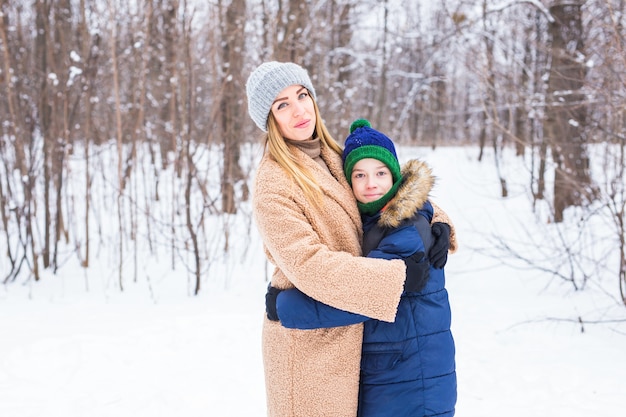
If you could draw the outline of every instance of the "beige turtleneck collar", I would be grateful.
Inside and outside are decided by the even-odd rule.
[[[307,140],[295,140],[285,139],[286,143],[296,147],[310,157],[329,173],[331,173],[327,166],[325,162],[321,157],[321,141],[318,137]]]

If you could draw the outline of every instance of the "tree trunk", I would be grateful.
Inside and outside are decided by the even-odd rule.
[[[49,8],[46,0],[38,0],[35,5],[36,9],[36,26],[35,55],[37,58],[35,63],[40,79],[39,99],[38,104],[39,126],[43,141],[43,164],[44,210],[44,235],[42,247],[42,258],[44,269],[50,265],[50,250],[51,230],[50,195],[51,176],[50,171],[50,140],[51,110],[48,101],[48,83],[47,79],[48,69],[48,46],[47,42],[48,38],[49,16]]]
[[[549,31],[552,39],[551,52],[552,63],[550,70],[547,95],[548,99],[544,124],[544,135],[549,144],[556,166],[554,188],[554,214],[556,222],[562,222],[564,212],[568,207],[581,204],[590,191],[589,159],[585,147],[586,117],[585,96],[581,90],[584,85],[585,71],[584,63],[581,59],[583,55],[583,39],[581,1],[554,5],[549,9],[555,21],[550,24]]]
[[[54,246],[52,262],[53,269],[56,274],[58,267],[58,259],[59,243],[63,234],[67,238],[63,208],[64,166],[65,168],[66,153],[70,147],[70,122],[69,118],[70,88],[69,78],[70,56],[73,19],[72,10],[69,0],[58,0],[53,7],[54,25],[53,70],[59,82],[55,92],[53,114],[54,136],[51,165],[55,195],[54,232]]]
[[[114,4],[113,0],[109,0],[109,24],[111,27],[110,47],[113,79],[113,91],[115,104],[114,108],[115,118],[115,132],[117,148],[117,166],[118,186],[116,202],[117,202],[119,248],[118,253],[118,282],[121,291],[124,287],[123,280],[123,271],[122,267],[125,248],[123,244],[125,235],[124,230],[123,199],[123,155],[122,140],[123,136],[122,129],[121,104],[119,82],[119,71],[116,46],[117,38],[116,22],[114,18],[116,15],[117,10]]]
[[[387,113],[381,110],[386,108],[387,95],[387,43],[389,14],[388,5],[388,0],[384,0],[383,5],[384,10],[383,23],[383,31],[381,43],[380,63],[379,72],[380,70],[379,86],[379,90],[377,94],[376,107],[374,110],[376,117],[374,128],[383,130],[383,116]]]
[[[242,102],[244,102],[243,91],[241,87],[244,83],[241,72],[243,66],[244,32],[246,4],[245,0],[232,0],[226,11],[224,29],[223,63],[224,85],[220,106],[222,110],[223,156],[223,169],[221,182],[222,212],[232,214],[237,212],[235,189],[235,184],[244,177],[239,163],[240,153],[240,144],[243,140],[243,130],[242,119],[240,111]]]
[[[300,0],[288,0],[287,8],[284,8],[284,0],[279,0],[278,24],[279,26],[276,31],[276,45],[274,49],[275,58],[279,61],[292,62],[303,64],[302,60],[308,48],[310,47],[300,32],[309,25],[309,2],[305,2]],[[246,1],[237,0],[233,0],[229,9],[240,7],[234,3],[243,3],[244,8]],[[244,13],[239,17],[243,19]]]
[[[331,126],[327,126],[334,134],[342,134],[335,139],[341,140],[347,130],[348,124],[353,116],[353,108],[350,100],[341,100],[350,89],[356,87],[351,82],[352,71],[350,66],[355,59],[347,53],[330,53],[326,58],[330,60],[329,67],[329,73],[337,74],[336,81],[337,88],[330,91],[324,91],[325,95],[330,95],[326,101],[327,111],[332,111],[337,117],[339,123]],[[333,24],[333,29],[329,35],[329,45],[330,51],[334,51],[339,50],[349,44],[353,34],[352,27],[352,4],[334,0],[329,3],[329,11],[323,17]],[[333,104],[328,106],[329,102]]]
[[[532,58],[533,50],[530,39],[532,32],[531,28],[527,27],[524,31],[524,37],[523,62],[521,70],[520,87],[514,97],[517,101],[517,105],[514,109],[514,137],[516,156],[524,156],[526,147],[530,141],[528,136],[530,119],[527,104],[529,93],[532,91],[530,81],[530,70],[532,63]]]

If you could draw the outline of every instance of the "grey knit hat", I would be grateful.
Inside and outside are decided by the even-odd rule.
[[[267,132],[267,122],[271,107],[278,94],[284,89],[292,85],[301,85],[307,88],[315,100],[316,95],[311,81],[306,70],[300,66],[294,63],[284,63],[273,61],[260,64],[250,75],[246,83],[246,89],[248,100],[248,111],[252,119],[255,123],[262,131]]]

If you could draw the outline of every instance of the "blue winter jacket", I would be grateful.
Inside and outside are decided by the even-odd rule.
[[[451,316],[443,269],[430,268],[430,277],[425,287],[419,292],[402,294],[395,322],[384,322],[334,308],[313,299],[296,289],[282,291],[277,298],[277,312],[283,326],[298,329],[328,328],[364,322],[358,417],[420,417],[431,416],[454,417],[456,398],[455,348],[450,328]],[[404,183],[385,210],[373,216],[363,218],[364,246],[367,256],[388,259],[404,258],[418,251],[427,253],[433,208],[427,199],[432,183],[430,168],[418,161],[410,161],[403,168]]]

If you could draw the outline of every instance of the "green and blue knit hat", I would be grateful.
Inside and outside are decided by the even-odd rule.
[[[343,155],[344,173],[349,184],[352,185],[351,174],[356,163],[362,159],[371,158],[381,161],[388,167],[392,175],[394,185],[382,198],[374,202],[368,203],[358,203],[360,211],[365,214],[374,214],[384,207],[387,202],[394,196],[398,189],[402,179],[401,169],[393,142],[384,134],[372,128],[370,122],[365,119],[357,119],[350,125],[350,133],[345,141]]]

